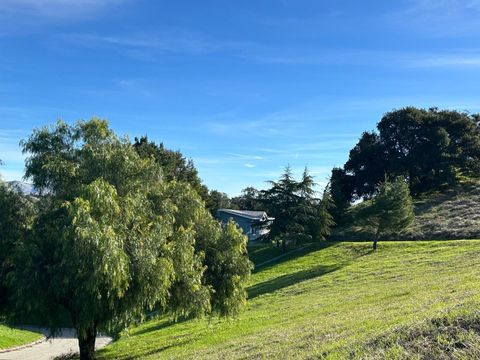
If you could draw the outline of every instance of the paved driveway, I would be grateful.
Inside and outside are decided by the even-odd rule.
[[[64,329],[55,338],[46,340],[32,346],[9,352],[0,353],[0,360],[50,360],[58,356],[76,352],[78,352],[78,341],[75,336],[75,333],[73,329]],[[106,346],[112,339],[106,336],[98,336],[96,340],[96,349]],[[48,334],[44,329],[32,329],[32,330]]]

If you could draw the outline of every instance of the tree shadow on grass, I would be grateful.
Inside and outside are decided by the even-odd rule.
[[[278,259],[274,260],[274,261],[263,264],[257,265],[255,266],[254,273],[258,272],[263,271],[270,268],[280,264],[306,255],[312,252],[324,249],[337,244],[336,242],[330,242],[324,241],[326,242],[311,243],[304,246],[290,249],[288,249],[286,253],[281,254]]]
[[[137,331],[132,334],[130,334],[130,337],[134,337],[140,335],[141,335],[152,332],[158,331],[165,328],[184,322],[190,319],[186,318],[180,318],[176,320],[168,319],[167,319],[156,324],[151,326],[145,327],[144,329]]]
[[[125,356],[117,356],[116,359],[119,360],[133,360],[142,359],[149,356],[153,355],[158,354],[170,348],[182,346],[187,344],[191,341],[187,340],[183,340],[178,342],[163,346],[161,346],[151,349],[145,351],[134,355],[126,354],[123,355]],[[99,354],[102,359],[101,354],[102,356],[102,351],[101,351],[97,353]]]
[[[373,251],[370,249],[362,249],[353,254],[351,259],[334,265],[319,265],[312,268],[289,274],[282,275],[270,280],[250,286],[248,289],[248,298],[252,299],[263,294],[274,292],[298,283],[325,275],[338,270],[348,265],[358,258],[371,254]],[[303,256],[311,252],[325,249],[331,246],[338,245],[338,242],[325,242],[323,243],[312,244],[303,250],[285,257],[265,267],[260,268],[258,271],[262,271],[286,261],[292,260],[298,257]]]
[[[158,331],[164,328],[166,328],[175,324],[175,322],[170,320],[166,320],[156,324],[156,325],[145,327],[144,329],[137,331],[132,334],[128,336],[133,337],[141,335],[152,332]]]
[[[248,298],[252,299],[256,297],[267,293],[271,293],[290,286],[295,284],[327,274],[336,271],[344,266],[340,264],[338,265],[328,266],[324,266],[320,265],[310,269],[301,271],[295,273],[283,275],[267,281],[251,286],[248,290]]]

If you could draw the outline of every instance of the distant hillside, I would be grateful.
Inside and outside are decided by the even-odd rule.
[[[16,181],[12,181],[6,182],[7,186],[8,186],[23,195],[35,196],[38,195],[38,191],[34,188],[33,184],[23,182],[15,180]]]
[[[415,201],[415,219],[412,225],[403,232],[387,236],[387,239],[403,239],[407,240],[438,239],[463,239],[480,238],[480,182],[476,181],[470,181],[460,185],[453,189],[448,190],[441,193],[433,193],[425,196],[421,199]],[[361,240],[370,239],[372,235],[371,233],[355,226],[354,222],[344,227],[335,228],[331,237],[332,240]],[[350,212],[354,214],[355,208]]]

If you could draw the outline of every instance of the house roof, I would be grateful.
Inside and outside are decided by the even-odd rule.
[[[269,218],[266,213],[265,211],[257,211],[243,210],[223,209],[219,209],[218,211],[246,218],[253,220],[263,221],[268,220],[273,220],[273,218]]]

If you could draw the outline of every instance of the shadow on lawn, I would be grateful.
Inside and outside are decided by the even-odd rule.
[[[358,258],[372,253],[372,249],[351,249],[356,251],[352,254],[352,258],[346,261],[333,265],[319,265],[313,268],[279,276],[273,279],[260,283],[254,285],[248,288],[248,298],[252,299],[263,294],[270,293],[304,281],[319,277],[338,270],[348,265]],[[337,242],[325,242],[321,243],[311,244],[301,251],[290,254],[268,265],[255,271],[258,272],[263,271],[271,267],[287,261],[292,260],[305,255],[311,252],[322,250],[340,243]]]
[[[272,267],[283,263],[303,256],[315,251],[325,249],[336,244],[335,242],[322,242],[320,243],[314,243],[306,244],[305,246],[296,248],[288,249],[286,253],[280,253],[277,260],[264,265],[260,264],[255,266],[253,273],[263,271]]]
[[[168,349],[173,347],[182,346],[187,344],[191,341],[187,340],[184,340],[177,343],[173,343],[169,345],[161,346],[158,347],[153,349],[147,350],[141,353],[133,355],[127,354],[123,356],[117,356],[116,359],[119,360],[133,360],[142,359],[146,357],[160,353]],[[101,359],[101,351],[98,353]]]
[[[294,273],[282,275],[275,278],[252,286],[248,288],[248,298],[252,299],[266,293],[271,293],[282,289],[292,285],[328,274],[338,270],[346,266],[358,258],[370,254],[372,251],[368,248],[357,249],[357,247],[351,249],[354,253],[349,261],[345,261],[338,264],[327,266],[323,265],[319,265],[312,268]],[[324,242],[310,244],[300,249],[294,249],[286,253],[285,256],[254,271],[259,272],[290,260],[292,260],[308,254],[312,252],[322,250],[339,244],[337,242]],[[163,346],[147,349],[134,355],[125,354],[116,358],[122,360],[134,360],[158,354],[168,349],[184,345],[189,343],[194,340],[188,336],[177,337],[172,343]],[[132,337],[160,330],[185,321],[188,319],[178,319],[177,321],[171,320],[166,320],[138,331],[130,335]],[[108,353],[102,349],[98,353],[100,359]]]
[[[248,298],[251,299],[266,293],[271,293],[289,286],[333,272],[343,267],[340,263],[339,265],[329,266],[322,266],[320,265],[314,268],[297,272],[296,273],[283,275],[273,279],[251,286],[248,290]]]
[[[184,319],[178,319],[177,321],[171,320],[162,321],[162,322],[153,326],[150,326],[138,331],[133,334],[129,335],[132,337],[152,332],[160,330],[185,321]]]

